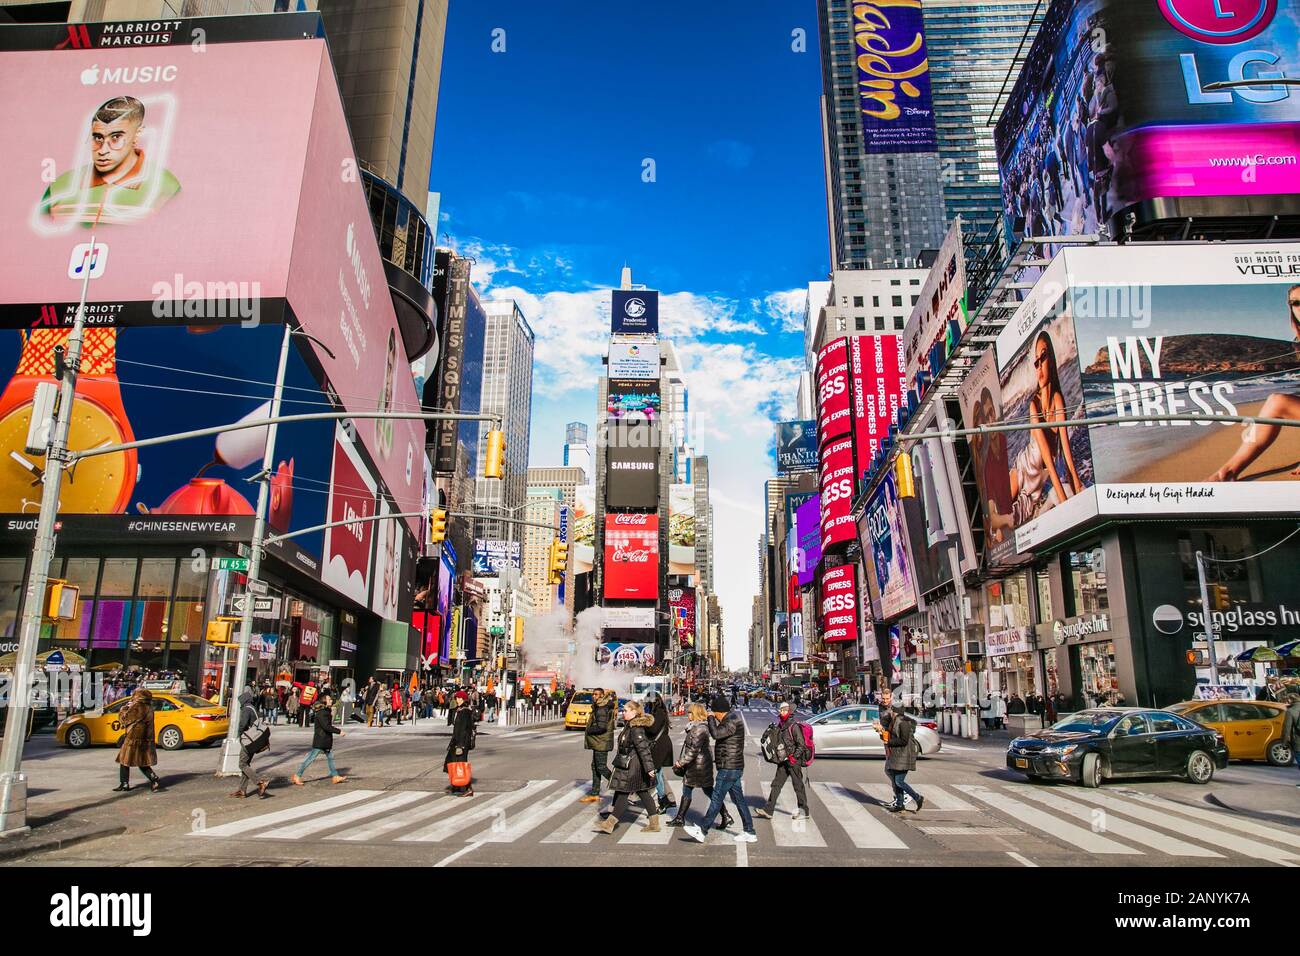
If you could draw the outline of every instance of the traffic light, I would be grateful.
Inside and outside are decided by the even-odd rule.
[[[430,510],[429,516],[430,526],[430,540],[435,544],[440,544],[446,539],[447,512],[445,509],[437,508]]]
[[[1228,586],[1224,584],[1214,584],[1210,586],[1213,602],[1216,610],[1228,610],[1230,606],[1230,599]]]
[[[233,621],[228,618],[218,618],[208,622],[206,629],[206,642],[210,645],[222,645],[230,643]]]
[[[894,467],[896,491],[899,498],[912,498],[916,497],[912,460],[911,455],[904,450],[897,456]]]
[[[503,466],[505,446],[505,436],[502,430],[489,430],[484,473],[484,477],[499,479],[503,477]]]
[[[567,565],[568,544],[553,539],[549,551],[548,580],[550,584],[560,584],[563,580]]]

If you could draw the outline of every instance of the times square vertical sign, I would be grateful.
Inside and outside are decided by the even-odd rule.
[[[869,154],[938,152],[921,0],[873,0],[852,3],[855,56],[861,117],[865,151]]]

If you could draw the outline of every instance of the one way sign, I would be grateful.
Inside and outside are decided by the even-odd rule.
[[[280,613],[280,597],[255,597],[254,601],[253,610],[254,615],[260,617],[278,617]],[[232,597],[232,611],[237,614],[244,613],[248,597],[247,593]]]

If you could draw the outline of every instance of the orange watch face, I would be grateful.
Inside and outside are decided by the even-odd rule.
[[[60,496],[59,511],[64,513],[109,514],[124,513],[136,480],[136,453],[127,451],[85,459],[64,474]],[[0,419],[0,513],[35,513],[39,511],[45,462],[44,455],[29,456],[24,449],[33,406],[28,402],[14,407]],[[74,402],[69,433],[69,448],[83,450],[128,440],[115,418],[98,403],[79,395]]]

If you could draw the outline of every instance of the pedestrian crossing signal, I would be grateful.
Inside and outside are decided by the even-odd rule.
[[[433,544],[440,544],[446,539],[447,511],[444,509],[431,509],[429,516],[430,526],[430,539]]]

